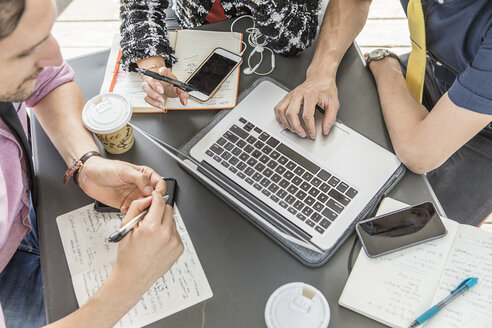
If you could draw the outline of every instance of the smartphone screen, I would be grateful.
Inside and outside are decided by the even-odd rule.
[[[240,63],[241,59],[238,55],[228,52],[223,49],[216,49],[194,73],[187,82],[189,84],[195,88],[202,96],[197,98],[203,101],[209,98],[214,92],[228,76],[236,66]],[[194,96],[192,91],[190,95]]]
[[[446,235],[446,230],[432,203],[426,202],[401,210],[359,222],[356,227],[357,232],[365,249],[367,254],[372,257],[379,256],[385,254],[436,238]]]

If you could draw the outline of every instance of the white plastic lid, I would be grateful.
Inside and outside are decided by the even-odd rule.
[[[327,300],[321,292],[312,286],[301,282],[294,282],[279,287],[270,297],[267,302],[265,310],[265,320],[268,328],[324,328],[328,327],[330,316],[330,310]]]
[[[107,134],[117,131],[125,126],[130,121],[132,114],[132,107],[129,101],[122,95],[114,93],[103,93],[92,98],[85,105],[82,114],[82,121],[86,128],[95,133],[102,134]]]

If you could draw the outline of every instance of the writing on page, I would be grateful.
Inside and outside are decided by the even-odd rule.
[[[58,217],[57,222],[69,268],[76,297],[80,307],[96,293],[109,275],[116,260],[117,250],[117,244],[109,243],[107,237],[120,227],[122,216],[115,213],[100,213],[95,211],[92,204]],[[183,254],[165,275],[156,281],[140,300],[118,323],[116,327],[126,328],[144,326],[177,312],[211,297],[212,293],[204,272],[178,209],[175,204],[174,213],[177,230],[181,237],[184,247]]]

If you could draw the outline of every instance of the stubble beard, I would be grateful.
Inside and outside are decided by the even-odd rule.
[[[30,97],[35,91],[36,79],[43,69],[39,68],[32,74],[25,78],[13,92],[9,92],[4,94],[0,94],[0,100],[4,102],[20,102],[24,101]]]

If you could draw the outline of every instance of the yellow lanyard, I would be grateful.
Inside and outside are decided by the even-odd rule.
[[[425,78],[426,60],[426,49],[425,26],[424,17],[421,0],[410,0],[407,8],[407,12],[412,48],[408,63],[406,78],[407,84],[413,96],[420,102],[422,102],[423,87]]]

